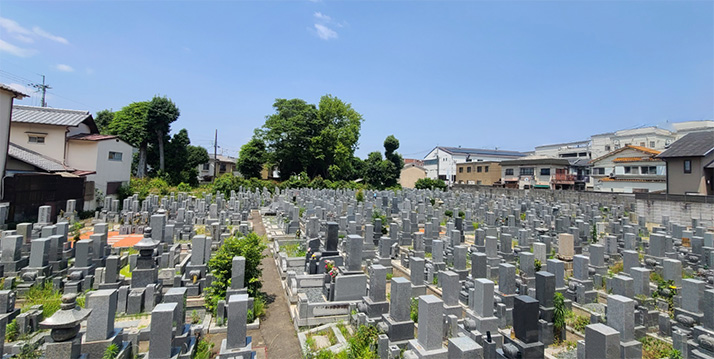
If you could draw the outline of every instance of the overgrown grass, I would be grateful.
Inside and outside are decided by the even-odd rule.
[[[194,356],[194,359],[210,359],[211,355],[211,351],[214,345],[214,344],[208,341],[204,338],[202,338],[197,344],[196,352]]]
[[[580,332],[584,332],[585,327],[590,324],[590,318],[585,316],[576,314],[572,311],[566,311],[565,320],[566,324],[571,327],[576,331]]]
[[[682,357],[681,353],[677,350],[673,349],[672,345],[663,341],[647,336],[640,339],[643,345],[642,348],[642,359],[657,359],[666,358],[677,359],[681,359]]]
[[[281,246],[281,249],[284,249],[287,256],[290,257],[305,257],[306,255],[306,251],[302,249],[298,243],[294,243],[290,244],[286,244]]]
[[[51,283],[47,282],[42,285],[36,285],[30,288],[25,298],[25,303],[22,309],[22,313],[29,310],[31,306],[38,305],[43,305],[43,314],[44,318],[48,318],[58,310],[60,309],[62,293],[54,291]]]
[[[410,305],[410,319],[416,323],[418,323],[418,297],[413,297],[415,298],[411,298]]]
[[[132,273],[130,269],[130,265],[127,264],[127,265],[122,268],[121,267],[120,274],[122,275],[126,278],[132,278]]]

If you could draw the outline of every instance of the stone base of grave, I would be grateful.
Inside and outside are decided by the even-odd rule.
[[[29,256],[24,256],[26,257],[21,257],[18,261],[0,262],[4,267],[4,275],[9,276],[15,274],[20,271],[28,265],[29,261]]]
[[[377,319],[381,318],[383,314],[389,312],[389,301],[374,302],[371,298],[367,297],[363,297],[363,302],[366,308],[365,314],[370,318]]]
[[[30,272],[36,272],[38,277],[43,276],[49,276],[51,273],[51,268],[49,265],[42,267],[26,267],[21,270],[21,277],[25,275],[25,273]]]
[[[544,358],[544,346],[541,342],[525,343],[516,338],[512,339],[508,337],[504,337],[504,343],[502,348],[497,350],[497,353],[504,358],[515,358],[517,357],[516,353],[520,353],[522,358]],[[504,353],[508,352],[510,351],[509,355],[504,355]]]
[[[408,349],[412,350],[416,357],[420,359],[448,359],[448,349],[444,347],[437,349],[427,350],[423,347],[419,343],[417,339],[413,339],[408,341]]]
[[[463,311],[461,305],[457,303],[456,305],[452,306],[450,306],[444,305],[444,316],[447,317],[450,315],[454,315],[458,318],[461,318],[463,315]]]
[[[246,337],[247,344],[244,348],[228,349],[227,346],[227,340],[225,339],[222,340],[220,349],[218,359],[251,359],[255,358],[256,353],[252,349],[252,337]]]
[[[46,343],[45,350],[45,359],[72,359],[84,357],[86,358],[88,356],[85,354],[81,356],[81,338],[77,337],[72,340],[63,342]]]
[[[413,285],[412,283],[412,293],[411,297],[418,297],[422,295],[426,295],[426,285]]]
[[[138,314],[143,311],[144,303],[144,296],[145,288],[135,288],[130,291],[128,295],[127,301],[127,305],[126,314]]]
[[[406,345],[409,340],[414,339],[414,322],[410,320],[401,322],[396,321],[387,314],[383,314],[383,319],[385,324],[387,328],[386,332],[388,336],[391,343],[397,345],[402,348]]]
[[[115,344],[118,348],[122,348],[122,335],[123,329],[117,327],[108,339],[104,340],[87,342],[83,340],[81,348],[83,353],[87,354],[91,358],[102,358],[106,350],[110,345]]]
[[[467,269],[463,270],[451,270],[454,272],[458,274],[459,276],[459,280],[462,281],[466,280],[469,276],[469,270]]]
[[[554,341],[553,323],[548,322],[540,318],[539,323],[539,341],[545,345],[551,345]]]
[[[636,340],[633,340],[628,342],[620,342],[620,348],[621,358],[642,358],[642,343]]]
[[[117,282],[115,283],[101,283],[99,284],[99,288],[100,290],[107,289],[118,289],[121,285],[121,283]]]
[[[470,331],[476,330],[480,333],[484,334],[489,331],[493,334],[498,333],[499,318],[494,316],[488,317],[481,317],[472,312],[469,309],[466,314],[466,318],[468,322],[467,328],[466,329]]]

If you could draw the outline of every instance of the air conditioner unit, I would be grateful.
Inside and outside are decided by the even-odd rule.
[[[609,176],[609,178],[615,178],[615,174],[614,173],[610,173]]]

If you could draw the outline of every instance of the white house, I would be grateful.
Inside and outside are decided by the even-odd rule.
[[[28,96],[0,83],[0,135],[0,149],[5,150],[0,152],[0,192],[3,192],[4,185],[2,183],[5,177],[7,160],[9,148],[10,129],[11,117],[13,106],[13,100],[16,98],[21,99]],[[0,201],[4,197],[2,193],[0,193]],[[5,218],[0,218],[1,221]]]
[[[423,164],[424,169],[426,169],[428,178],[434,179],[438,178],[453,183],[455,180],[457,168],[457,163],[487,161],[497,161],[517,159],[525,156],[525,153],[515,151],[482,149],[453,147],[447,147],[437,146],[424,157]]]
[[[91,113],[83,111],[14,105],[12,112],[9,155],[13,161],[8,161],[8,174],[28,172],[61,172],[86,178],[83,210],[92,210],[102,203],[103,197],[117,194],[119,187],[130,180],[132,156],[132,147],[115,136],[100,135]]]
[[[591,161],[594,186],[595,191],[626,193],[647,192],[661,192],[667,189],[666,177],[666,163],[657,157],[660,151],[640,146],[627,145]]]

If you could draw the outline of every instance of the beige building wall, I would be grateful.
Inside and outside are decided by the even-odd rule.
[[[703,166],[714,160],[714,153],[706,157],[667,158],[667,192],[670,194],[677,194],[696,193],[707,194],[705,174]],[[691,160],[691,173],[684,173],[684,160]]]
[[[457,164],[456,184],[473,184],[490,186],[499,181],[501,177],[501,167],[498,162],[490,161],[482,161],[480,162],[469,162]]]
[[[49,125],[33,124],[11,122],[10,142],[56,160],[60,162],[64,162],[65,150],[65,135],[66,137],[65,127]],[[33,143],[29,142],[30,135],[45,136],[45,143]]]
[[[411,166],[407,165],[401,170],[399,181],[400,185],[404,188],[415,188],[415,184],[418,179],[426,178],[426,171],[422,168],[415,166]]]

